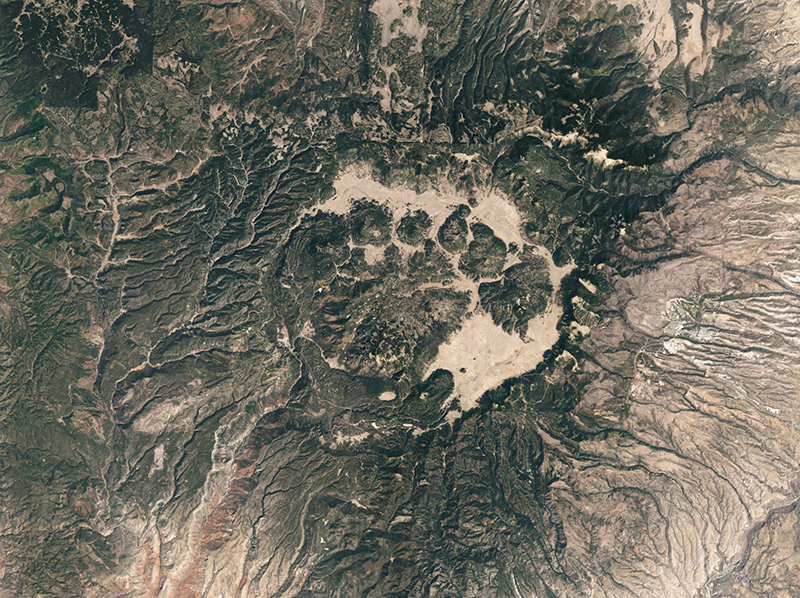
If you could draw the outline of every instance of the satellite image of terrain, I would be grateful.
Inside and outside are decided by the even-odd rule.
[[[800,598],[800,3],[796,0],[0,0],[0,598]]]

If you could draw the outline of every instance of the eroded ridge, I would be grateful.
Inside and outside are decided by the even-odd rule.
[[[610,304],[617,311],[614,325],[594,331],[590,343],[599,361],[587,369],[598,377],[587,389],[574,414],[589,428],[614,430],[581,441],[581,453],[598,462],[552,494],[574,548],[591,553],[592,547],[579,539],[588,525],[603,536],[616,530],[602,512],[576,501],[587,492],[604,496],[609,508],[620,512],[633,502],[645,509],[639,524],[648,534],[626,536],[623,544],[643,557],[637,567],[623,566],[619,543],[606,569],[633,594],[652,592],[650,573],[657,571],[667,596],[688,596],[698,588],[712,596],[738,596],[749,585],[739,559],[747,561],[754,541],[764,550],[760,574],[749,565],[752,576],[785,592],[795,582],[777,580],[769,555],[781,548],[760,531],[766,519],[778,535],[783,514],[794,512],[798,480],[798,366],[800,355],[796,325],[800,316],[795,280],[798,264],[794,226],[799,191],[793,185],[764,186],[759,174],[743,174],[727,188],[718,182],[717,174],[733,167],[733,159],[723,157],[699,167],[676,191],[663,212],[647,214],[625,236],[619,248],[629,261],[647,261],[652,254],[667,256],[657,268],[621,279]],[[629,375],[620,394],[619,377],[607,374],[624,364]]]

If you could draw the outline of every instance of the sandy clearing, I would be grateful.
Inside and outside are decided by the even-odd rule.
[[[440,347],[437,357],[426,373],[426,377],[438,369],[447,369],[453,374],[455,386],[454,396],[459,398],[461,409],[465,412],[477,407],[479,398],[487,391],[499,385],[505,380],[522,374],[535,368],[541,360],[544,354],[558,339],[557,324],[561,315],[561,307],[553,306],[544,313],[530,320],[527,338],[523,339],[517,333],[509,334],[494,323],[490,315],[482,311],[474,314],[459,331]]]
[[[465,199],[459,197],[454,189],[448,185],[443,185],[437,189],[429,189],[420,194],[409,187],[399,185],[390,188],[373,179],[365,168],[351,167],[341,173],[334,183],[335,196],[308,211],[318,210],[343,214],[349,212],[352,200],[364,197],[390,207],[395,225],[406,214],[420,209],[426,211],[433,221],[432,229],[434,233],[458,204],[467,203]]]
[[[161,402],[154,407],[138,415],[133,422],[133,429],[139,433],[154,435],[160,435],[167,428],[168,424],[172,422],[177,418],[191,417],[186,414],[187,407],[191,405],[191,400],[177,400],[172,402]]]
[[[351,251],[356,248],[364,250],[364,257],[367,264],[372,265],[376,264],[383,258],[386,245],[379,246],[370,244],[366,245],[355,245],[351,240],[348,244]]]
[[[704,51],[704,45],[702,35],[702,20],[704,12],[702,5],[695,3],[687,3],[686,8],[691,16],[688,25],[688,34],[685,40],[682,48],[681,57],[683,64],[687,65],[693,60],[697,58],[702,58]]]
[[[493,229],[495,235],[504,241],[507,246],[514,242],[520,248],[525,242],[520,234],[521,222],[521,217],[513,204],[506,198],[495,192],[491,192],[476,206],[467,220],[481,222]]]
[[[458,192],[449,184],[443,184],[436,188],[419,193],[406,186],[387,187],[376,181],[364,169],[352,168],[343,171],[334,183],[335,195],[327,201],[305,211],[303,215],[314,213],[318,210],[340,214],[345,214],[349,212],[353,200],[365,197],[376,201],[389,207],[393,215],[393,225],[397,224],[404,215],[418,210],[424,210],[433,219],[429,237],[433,237],[444,221],[458,205],[468,204],[467,198],[459,196]],[[520,247],[525,243],[520,233],[521,218],[516,208],[510,200],[495,190],[483,189],[478,198],[478,203],[467,218],[467,222],[481,222],[491,227],[497,236],[508,245],[515,243]],[[394,239],[395,244],[401,245],[398,239]]]
[[[381,26],[381,46],[385,47],[394,39],[398,38],[401,33],[417,41],[412,50],[417,53],[422,52],[422,44],[427,34],[427,26],[420,23],[418,17],[418,7],[416,2],[407,0],[401,2],[397,0],[377,0],[370,8],[370,12],[374,13],[379,19]]]

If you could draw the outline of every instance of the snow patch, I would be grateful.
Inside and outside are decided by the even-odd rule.
[[[610,169],[625,162],[622,160],[609,158],[607,150],[604,148],[599,148],[596,150],[585,153],[585,158],[592,161],[596,164],[604,169]]]
[[[361,443],[370,436],[370,432],[363,432],[358,434],[346,435],[339,430],[336,433],[333,443],[334,447],[345,445],[352,445]]]
[[[598,290],[597,286],[592,283],[589,281],[582,278],[578,279],[582,286],[587,289],[590,293],[595,294],[596,294]]]
[[[684,348],[684,343],[678,339],[672,338],[663,343],[665,350],[670,354],[677,354],[681,352]]]
[[[165,449],[163,444],[158,444],[154,449],[153,458],[154,456],[154,462],[149,473],[148,477],[152,477],[155,472],[163,470],[164,464]]]

